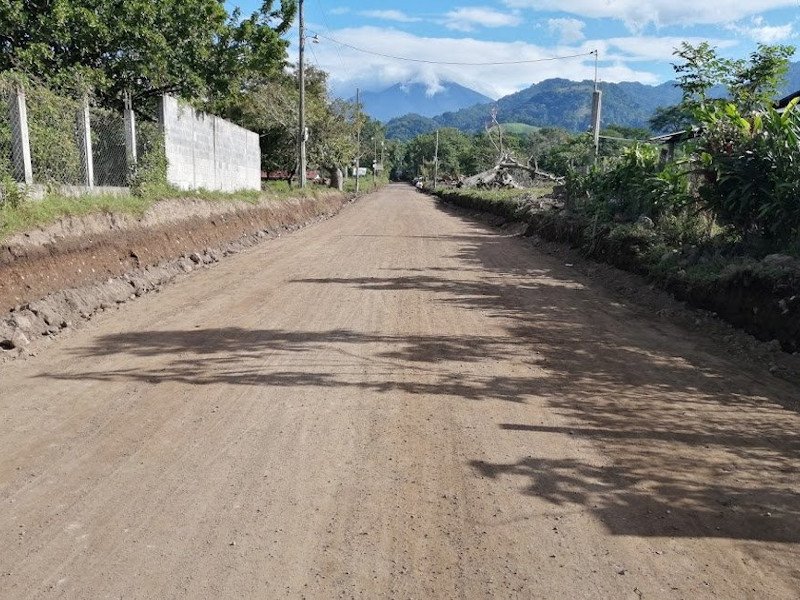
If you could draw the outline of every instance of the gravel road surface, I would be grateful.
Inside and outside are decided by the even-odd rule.
[[[555,257],[539,253],[526,242],[442,208],[407,186],[393,185],[300,232],[272,240],[98,318],[42,349],[38,356],[0,366],[0,598],[311,598],[762,599],[800,598],[800,415],[787,407],[799,390],[718,349],[704,337],[623,302]]]

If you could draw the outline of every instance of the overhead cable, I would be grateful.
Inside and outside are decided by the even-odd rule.
[[[369,50],[355,46],[317,32],[313,32],[318,38],[322,38],[344,47],[351,49],[358,52],[375,56],[396,60],[411,62],[437,65],[458,66],[496,66],[528,64],[569,59],[594,55],[596,51],[587,52],[571,55],[557,56],[534,59],[511,61],[475,62],[465,62],[441,61],[413,58],[386,54]]]

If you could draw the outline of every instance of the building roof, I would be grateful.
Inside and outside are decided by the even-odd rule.
[[[690,127],[692,128],[650,138],[650,142],[658,144],[675,143],[689,140],[698,137],[702,131],[702,129],[698,127]]]
[[[790,102],[796,98],[800,98],[800,90],[795,92],[776,102],[775,108],[779,109],[783,109],[787,107]]]

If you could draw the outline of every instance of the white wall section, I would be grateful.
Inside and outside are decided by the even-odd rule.
[[[182,189],[203,189],[223,191],[260,190],[260,147],[258,134],[238,126],[224,119],[198,111],[170,96],[162,96],[160,116],[163,129],[166,154],[168,162],[167,179],[170,184]]]

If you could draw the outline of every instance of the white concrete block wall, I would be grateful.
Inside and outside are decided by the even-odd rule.
[[[175,97],[163,96],[161,116],[165,140],[165,147],[168,164],[167,177],[169,183],[181,189],[204,189],[225,191],[260,190],[260,148],[258,135],[221,118],[196,111],[187,105],[181,105]]]

